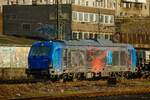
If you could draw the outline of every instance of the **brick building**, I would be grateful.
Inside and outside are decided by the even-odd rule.
[[[149,16],[149,8],[150,4],[149,6],[149,0],[116,0],[116,16],[129,17],[135,17],[139,16],[137,17],[141,16],[146,17],[144,16]]]
[[[114,19],[115,11],[114,2],[111,0],[61,0],[63,1],[58,3],[60,4],[57,6],[56,1],[52,2],[50,3],[52,4],[44,5],[8,5],[4,6],[3,13],[4,20],[4,25],[3,30],[4,28],[4,34],[15,35],[39,37],[52,38],[56,38],[57,34],[59,39],[70,39],[74,38],[78,39],[99,38],[111,39],[111,38],[114,32],[115,34]]]
[[[121,39],[117,42],[128,42],[134,44],[142,44],[146,43],[148,44],[148,41],[146,40],[144,40],[141,42],[138,41],[142,39],[141,38],[150,32],[150,31],[144,31],[149,29],[145,29],[149,27],[145,27],[145,28],[142,26],[146,26],[147,22],[149,22],[150,21],[149,16],[149,12],[150,14],[149,9],[149,0],[118,0],[116,3],[117,7],[116,5],[116,15],[115,19],[116,31],[116,35],[118,35],[118,33],[121,37],[125,37],[124,39],[122,38],[123,39],[119,38]],[[132,42],[130,41],[126,41],[130,39],[128,38],[124,36],[127,36],[131,38],[133,34],[134,32],[134,38],[138,35],[137,39],[131,39],[132,41]],[[126,38],[126,40],[123,40],[125,39]],[[147,41],[147,42],[143,42],[146,41]],[[140,27],[141,25],[141,29]],[[140,34],[140,38],[139,36]]]
[[[117,42],[125,43],[129,43],[133,45],[136,49],[137,50],[138,62],[140,66],[146,63],[148,64],[148,63],[150,64],[150,45],[150,29],[149,31],[150,23],[150,16],[149,18],[150,12],[149,10],[150,2],[149,0],[116,0],[116,15],[115,20],[116,30],[116,34],[114,34],[114,40]]]

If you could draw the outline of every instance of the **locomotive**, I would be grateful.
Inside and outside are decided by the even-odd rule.
[[[97,77],[99,78],[104,77],[108,77],[114,75],[118,75],[118,73],[125,75],[136,72],[137,68],[136,67],[136,51],[130,44],[126,44],[114,43],[112,41],[100,39],[96,39],[98,40],[58,40],[42,41],[34,43],[31,47],[30,50],[28,57],[28,68],[26,72],[29,76],[38,77],[46,77],[52,79],[67,79],[65,78],[74,79],[78,79],[85,78],[87,79]]]

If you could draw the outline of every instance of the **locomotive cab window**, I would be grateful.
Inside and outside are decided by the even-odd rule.
[[[45,46],[41,46],[39,47],[32,47],[30,52],[30,56],[47,56],[49,54],[50,50],[50,48]]]

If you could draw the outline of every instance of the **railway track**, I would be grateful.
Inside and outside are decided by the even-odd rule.
[[[146,94],[148,95],[147,99],[143,99],[145,100],[149,100],[150,97],[149,92],[150,94],[150,90],[145,90],[146,89],[142,90],[130,91],[125,91],[119,92],[121,91],[107,92],[90,92],[84,93],[72,94],[60,96],[54,96],[56,97],[52,96],[45,96],[37,97],[21,98],[12,98],[9,100],[18,100],[16,99],[21,100],[93,100],[91,99],[96,100],[103,100],[107,98],[115,96],[116,98],[120,96],[121,96],[121,99],[124,99],[122,98],[125,94],[127,97],[127,95],[129,96],[134,95],[138,96],[139,95],[143,96],[141,95],[146,95]],[[117,100],[121,100],[119,99],[114,99]],[[109,99],[112,100],[112,98]],[[140,97],[139,98],[140,100]]]
[[[52,80],[44,78],[44,79],[41,78],[37,79],[39,78],[33,79],[34,78],[27,79],[29,78],[26,78],[22,79],[2,79],[0,80],[0,84],[20,84],[33,83],[42,82],[40,83],[49,82],[51,81],[52,82],[60,82],[57,80]],[[118,77],[119,80],[123,80],[126,79],[124,80],[128,79],[127,80],[134,79],[145,79],[150,80],[150,72],[148,71],[146,72],[140,73],[140,76],[139,74],[138,78],[137,77],[138,73],[137,75],[132,77],[132,78],[127,79],[128,78],[122,77]],[[107,80],[107,78],[103,78],[106,80]],[[97,79],[100,80],[102,79]],[[80,81],[82,80],[77,80]],[[68,81],[67,79],[66,81]],[[84,81],[86,81],[85,79]]]
[[[59,81],[55,81],[57,80],[53,81],[48,79],[10,79],[8,80],[0,80],[0,84],[20,84],[33,83],[41,82],[42,83],[51,81],[52,82],[61,82]],[[140,77],[137,78],[139,79],[146,79],[150,80],[150,72],[149,74],[145,74]],[[119,78],[119,80],[122,79],[120,80],[124,80],[124,78]],[[130,78],[133,79],[138,79],[136,78]],[[107,80],[106,77],[105,80]],[[101,80],[100,78],[99,80]],[[130,80],[129,78],[128,80]],[[79,81],[81,81],[80,79]],[[125,78],[125,80],[126,80],[126,79]],[[69,79],[69,81],[70,81],[70,80]],[[85,81],[86,81],[86,80],[85,79]],[[95,79],[95,81],[96,81],[96,80]],[[108,81],[109,81],[109,80],[108,79]]]
[[[0,80],[0,84],[20,84],[33,83],[42,82],[40,83],[48,82],[50,80],[40,79],[19,79],[21,80],[17,79],[19,80]]]
[[[0,87],[0,91],[5,91],[3,92],[1,92],[0,97],[0,100],[4,100],[6,98],[2,98],[4,97],[8,97],[6,99],[14,100],[18,100],[16,99],[23,100],[46,100],[92,100],[91,98],[93,98],[93,100],[99,100],[101,99],[95,99],[97,98],[114,96],[127,95],[131,95],[146,94],[150,93],[150,81],[146,80],[127,80],[119,83],[118,82],[116,86],[109,86],[106,81],[102,81],[101,80],[97,81],[85,81],[69,82],[61,83],[57,82],[53,83],[54,82],[48,83],[44,83],[32,84],[28,84],[6,85],[8,84],[2,85]],[[6,91],[9,91],[9,93],[4,93]],[[47,94],[44,95],[42,94],[43,92]],[[33,93],[34,93],[32,96],[30,95]],[[63,88],[63,92],[61,91]],[[31,94],[28,96],[26,95]],[[41,94],[38,93],[41,92]],[[34,95],[35,93],[36,95],[36,96]],[[54,91],[51,91],[52,90]]]

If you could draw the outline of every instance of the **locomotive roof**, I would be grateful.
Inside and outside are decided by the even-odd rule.
[[[122,46],[126,46],[129,44],[115,43],[111,42],[113,41],[102,39],[98,39],[96,40],[64,40],[64,43],[68,46],[105,46],[103,47],[107,46],[111,47],[114,46],[118,47]]]

